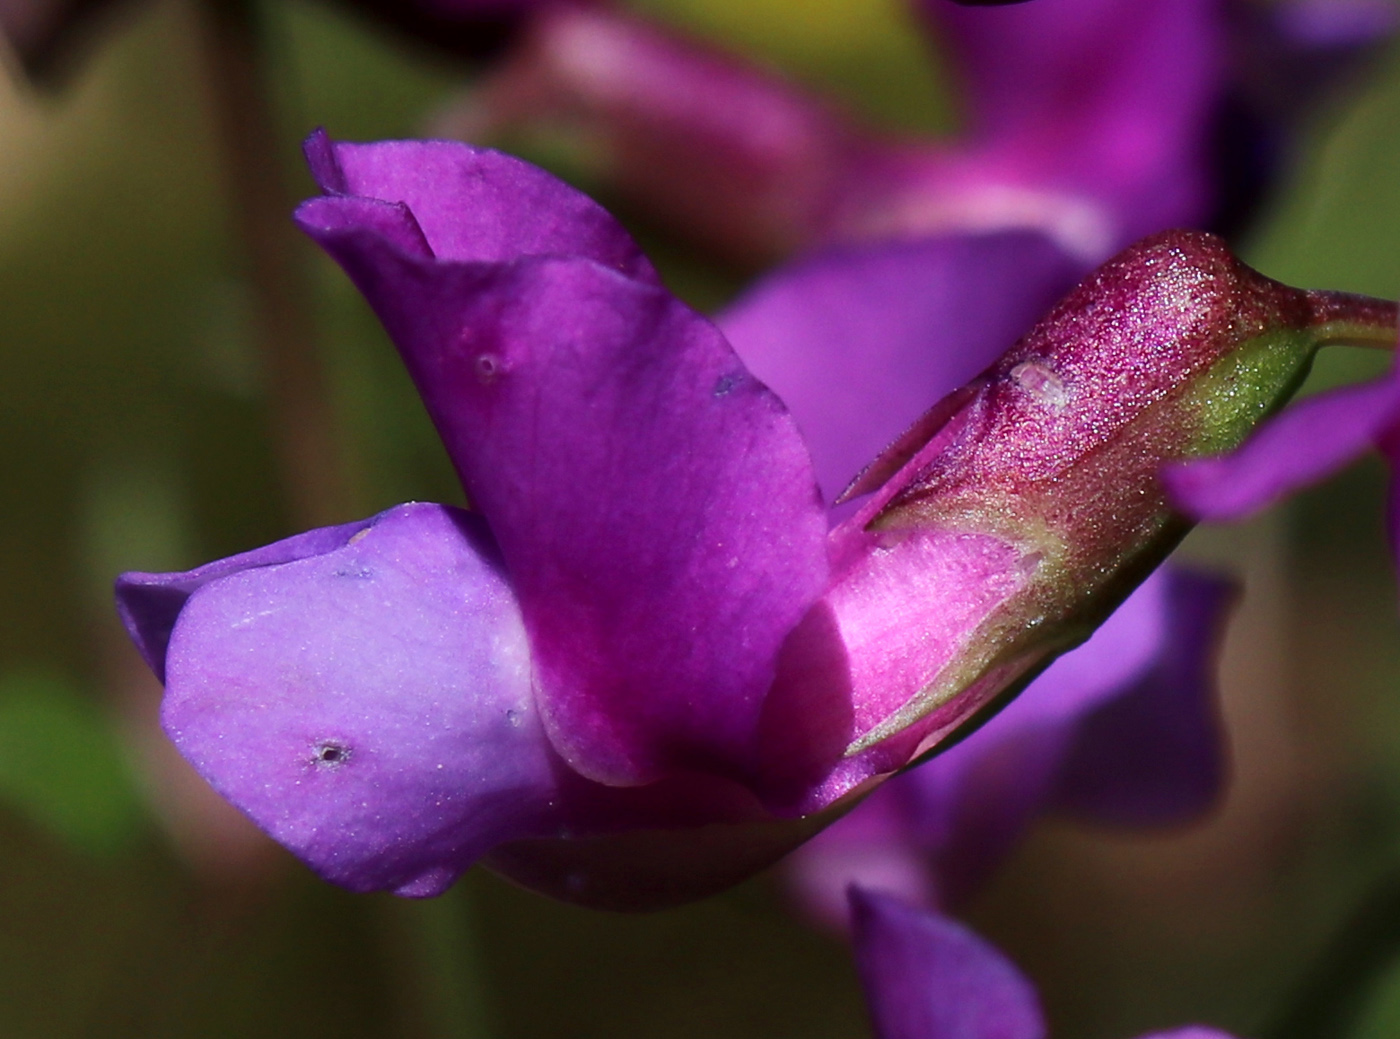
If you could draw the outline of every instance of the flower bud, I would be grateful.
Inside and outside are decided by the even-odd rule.
[[[995,673],[998,688],[1020,689],[1006,675],[1033,675],[1056,654],[1082,641],[1179,541],[1191,525],[1169,503],[1156,473],[1170,463],[1229,450],[1292,395],[1307,376],[1316,349],[1327,343],[1394,339],[1396,305],[1363,297],[1294,289],[1262,276],[1232,256],[1220,240],[1204,233],[1173,231],[1145,239],[1097,270],[982,376],[940,401],[855,481],[842,498],[875,494],[847,526],[853,537],[877,537],[889,546],[929,532],[994,540],[1013,549],[1017,588],[983,617],[958,652],[921,691],[861,737],[848,753],[874,745]]]

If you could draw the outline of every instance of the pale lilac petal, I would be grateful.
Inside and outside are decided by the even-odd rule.
[[[777,393],[793,413],[809,447],[824,493],[831,498],[934,402],[975,376],[1013,343],[1085,272],[1049,240],[1032,232],[987,235],[953,235],[828,249],[786,266],[761,280],[716,320],[751,372]]]
[[[407,149],[395,144],[343,150],[344,187],[408,205],[437,257],[401,247],[402,237],[343,218],[359,200],[329,195],[299,210],[301,225],[347,269],[398,345],[473,501],[496,534],[534,646],[540,708],[552,740],[573,767],[601,782],[636,784],[688,767],[742,775],[755,769],[756,728],[781,645],[826,583],[825,517],[806,449],[782,403],[749,374],[713,326],[653,283],[649,268],[592,203],[514,160],[446,143]],[[426,156],[432,173],[418,180],[398,175],[399,164]],[[473,208],[452,198],[467,167]],[[522,232],[528,256],[511,252],[515,230]]]
[[[887,791],[876,794],[900,799],[907,829],[905,839],[924,849],[942,905],[956,906],[982,887],[1048,804],[1074,742],[1077,728],[1092,711],[1130,689],[1167,648],[1169,573],[1159,572],[1130,597],[1085,645],[1061,658],[1003,711],[960,744],[894,780]]]
[[[1227,748],[1217,701],[1216,661],[1226,617],[1236,592],[1231,582],[1178,570],[1172,576],[1166,611],[1171,623],[1150,669],[1122,694],[1080,720],[1053,794],[1055,806],[1100,823],[1122,826],[1164,825],[1183,822],[1199,816],[1217,803],[1227,777]]]
[[[518,608],[501,572],[491,539],[479,517],[438,505],[404,505],[374,518],[348,539],[338,535],[321,552],[261,566],[233,568],[195,588],[176,620],[167,655],[163,722],[175,745],[216,790],[325,878],[356,890],[388,888],[410,896],[441,892],[482,853],[499,842],[541,833],[557,793],[554,760],[532,704],[529,648]]]
[[[877,1039],[1044,1039],[1046,1029],[1038,998],[1029,981],[994,947],[957,922],[911,907],[883,894],[851,890],[856,964],[866,993]]]
[[[1168,468],[1161,476],[1176,506],[1199,520],[1239,519],[1299,489],[1323,479],[1372,446],[1400,417],[1400,377],[1394,376],[1325,393],[1296,404],[1258,429],[1242,447],[1232,453]]]
[[[186,572],[168,573],[127,572],[118,578],[115,590],[118,614],[141,654],[158,679],[165,681],[166,654],[172,628],[190,595],[204,585],[244,570],[277,565],[330,552],[342,547],[354,536],[371,524],[371,519],[338,526],[313,530],[266,546],[213,562]]]
[[[1160,1032],[1156,1032],[1140,1037],[1140,1039],[1236,1039],[1233,1035],[1217,1029],[1205,1026],[1188,1026],[1183,1028]]]

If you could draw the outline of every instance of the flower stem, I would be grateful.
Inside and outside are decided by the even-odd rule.
[[[1371,297],[1346,293],[1325,291],[1313,291],[1306,293],[1313,310],[1313,326],[1318,332],[1320,345],[1341,345],[1395,350],[1397,343],[1397,303]]]
[[[462,880],[444,895],[427,900],[395,899],[389,906],[390,942],[398,949],[398,988],[405,998],[406,1021],[402,1022],[408,1034],[425,1036],[429,1039],[490,1039],[494,1034],[479,950],[471,878]]]
[[[234,232],[240,240],[247,277],[253,293],[259,355],[281,485],[291,518],[298,526],[317,526],[349,519],[353,506],[326,371],[318,350],[309,279],[303,262],[305,246],[296,235],[289,217],[296,199],[285,178],[277,121],[270,96],[267,55],[255,0],[207,0],[198,6],[215,130],[222,152]]]
[[[1343,1039],[1350,1034],[1382,974],[1400,955],[1400,869],[1382,876],[1328,946],[1320,960],[1294,990],[1296,994],[1264,1035],[1264,1039]]]

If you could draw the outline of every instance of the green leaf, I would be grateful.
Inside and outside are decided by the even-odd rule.
[[[96,705],[62,679],[44,674],[13,674],[0,676],[0,801],[73,846],[91,854],[111,854],[129,843],[143,823],[143,805],[121,752],[115,731]]]
[[[1357,1024],[1350,1034],[1350,1039],[1393,1039],[1400,1034],[1400,961],[1391,965],[1378,981],[1369,1000],[1357,1019]]]

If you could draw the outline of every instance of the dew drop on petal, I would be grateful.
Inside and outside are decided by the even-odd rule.
[[[1068,395],[1064,383],[1057,374],[1042,362],[1033,360],[1021,363],[1012,370],[1011,375],[1018,386],[1043,403],[1058,408],[1064,407],[1068,402]]]

